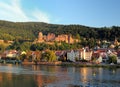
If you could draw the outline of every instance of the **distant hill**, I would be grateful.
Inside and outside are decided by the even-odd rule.
[[[21,39],[24,40],[33,40],[38,37],[38,32],[43,32],[43,34],[54,33],[57,35],[60,34],[70,34],[74,36],[75,38],[79,33],[80,37],[89,38],[101,39],[114,40],[115,37],[120,38],[120,27],[116,26],[114,26],[110,28],[102,27],[104,28],[98,28],[85,26],[79,25],[63,25],[51,24],[39,22],[14,22],[2,21],[1,19],[0,24],[0,39],[7,40]]]

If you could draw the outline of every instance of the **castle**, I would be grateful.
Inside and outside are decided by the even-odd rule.
[[[55,42],[53,41],[59,42],[63,42],[67,43],[72,44],[75,42],[78,42],[78,39],[71,38],[73,37],[70,35],[65,34],[59,35],[56,37],[54,33],[48,33],[48,35],[43,35],[43,33],[41,32],[39,32],[37,41],[38,43],[47,42]]]

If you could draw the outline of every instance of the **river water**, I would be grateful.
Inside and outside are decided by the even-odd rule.
[[[85,67],[71,67],[55,66],[37,65],[17,65],[8,64],[4,65],[0,65],[0,87],[120,87],[120,68],[116,69],[99,68]]]

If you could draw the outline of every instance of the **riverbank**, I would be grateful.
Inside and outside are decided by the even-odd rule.
[[[120,68],[120,64],[112,64],[114,65],[108,64],[96,64],[88,63],[74,62],[63,62],[59,61],[57,62],[36,62],[38,63],[32,62],[22,62],[23,65],[49,65],[58,66],[62,66],[73,67],[71,66],[76,67],[98,67],[111,68]]]
[[[78,62],[74,63],[64,63],[64,62],[59,65],[61,66],[68,66],[81,67],[98,67],[111,68],[120,68],[120,65],[118,64],[110,65],[112,64],[97,64],[85,63],[86,64],[82,63],[76,63]]]
[[[34,65],[32,64],[37,65],[61,65],[63,63],[60,61],[56,61],[58,62],[22,62],[23,65]]]

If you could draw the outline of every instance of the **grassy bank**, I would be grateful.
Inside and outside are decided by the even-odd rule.
[[[87,64],[75,63],[69,63],[65,62],[64,64],[64,62],[62,63],[58,66],[66,66],[70,67],[68,66],[81,67],[98,67],[111,68],[120,68],[120,65],[116,64],[117,65],[104,64]]]
[[[96,64],[86,63],[82,63],[78,62],[80,63],[74,62],[76,63],[70,62],[63,62],[57,61],[59,62],[36,62],[38,63],[32,62],[22,62],[23,65],[34,65],[32,64],[39,65],[48,65],[59,66],[72,67],[97,67],[110,68],[120,68],[120,64],[111,65],[109,64]]]

